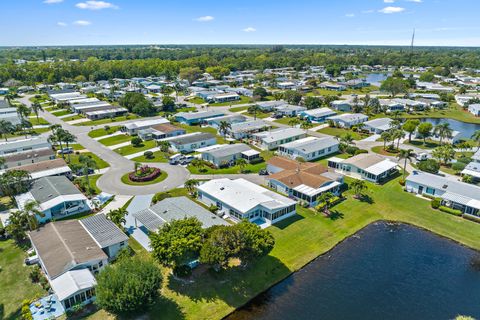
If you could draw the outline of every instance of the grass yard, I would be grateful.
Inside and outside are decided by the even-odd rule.
[[[33,126],[40,125],[50,125],[50,123],[46,120],[44,118],[40,117],[37,119],[35,115],[34,117],[30,118],[29,121]]]
[[[58,110],[60,111],[56,111],[50,112],[54,115],[57,116],[57,117],[66,115],[71,114],[72,114],[72,112],[68,110]]]
[[[257,111],[256,116],[257,119],[262,119],[270,117],[273,114],[270,112],[265,112]],[[255,117],[255,115],[253,113],[247,112],[242,115],[246,115],[251,117]]]
[[[132,137],[130,135],[124,134],[120,134],[122,135],[117,135],[99,140],[97,141],[106,146],[110,146],[115,145],[126,142],[131,141]]]
[[[160,151],[156,151],[154,152],[153,153],[153,158],[149,159],[147,158],[143,155],[139,157],[133,158],[132,161],[146,163],[151,162],[149,163],[154,163],[159,162],[164,163],[168,162],[170,155],[170,154]]]
[[[76,124],[74,125],[81,126],[92,126],[108,124],[116,122],[120,122],[130,120],[141,118],[137,115],[133,114],[128,114],[128,115],[116,117],[114,118],[108,118],[88,121]],[[66,119],[61,119],[64,120]]]
[[[376,153],[387,156],[397,156],[398,152],[392,152],[383,148],[383,146],[374,146],[376,147],[372,147],[371,150]],[[388,146],[387,147],[388,149]]]
[[[438,141],[435,141],[427,139],[425,145],[423,141],[424,140],[412,140],[411,142],[405,141],[404,144],[409,145],[410,145],[423,149],[433,149],[441,145],[440,144]]]
[[[73,144],[69,144],[69,147],[71,147],[76,151],[80,150],[84,150],[86,148],[80,144],[76,143]]]
[[[0,241],[0,265],[1,269],[0,274],[0,319],[20,319],[20,309],[23,300],[39,298],[47,294],[38,284],[34,284],[30,281],[29,274],[32,267],[25,266],[23,261],[27,254],[11,240],[5,241]]]
[[[229,109],[229,111],[234,112],[238,112],[243,111],[248,109],[248,107],[244,106],[242,107],[233,107]]]
[[[455,103],[451,103],[449,107],[445,109],[436,110],[423,112],[417,112],[413,114],[403,114],[399,117],[406,118],[424,118],[428,117],[433,118],[448,118],[453,119],[464,122],[480,124],[480,118],[475,116],[462,108],[461,106]]]
[[[77,115],[74,115],[60,119],[65,122],[81,119],[84,119],[84,117],[80,115],[76,114]]]
[[[206,174],[204,175],[211,174],[236,174],[241,173],[241,168],[237,165],[226,168],[217,169],[213,169],[206,166],[202,168],[206,171],[200,171],[199,168],[190,165],[186,168],[193,174]],[[256,164],[247,164],[244,168],[244,173],[257,173],[261,170],[266,168],[266,161]]]
[[[114,126],[107,128],[110,130],[105,130],[105,128],[94,129],[88,133],[89,137],[93,138],[97,138],[102,136],[111,134],[119,130],[120,128],[120,126]]]
[[[250,98],[245,96],[240,96],[240,100],[235,101],[216,103],[212,103],[208,105],[213,107],[218,106],[228,106],[232,105],[245,104],[251,103],[254,101]]]
[[[137,147],[132,146],[134,145],[130,145],[116,149],[114,149],[114,151],[123,156],[136,153],[142,151],[143,151],[154,148],[156,146],[156,142],[153,140],[149,140],[151,141],[144,141]]]
[[[352,130],[341,128],[326,127],[317,131],[317,132],[333,136],[337,136],[341,137],[345,135],[347,133],[351,133],[352,136],[354,140],[361,140],[366,138],[370,135],[357,132],[352,131]]]
[[[168,175],[165,171],[161,171],[161,173],[158,177],[153,180],[146,182],[134,182],[129,179],[129,173],[126,174],[121,177],[121,181],[125,184],[135,186],[142,186],[154,184],[158,183],[164,180],[168,177]]]
[[[199,97],[195,97],[191,99],[188,99],[188,102],[195,104],[205,104],[206,102],[205,100]]]
[[[476,249],[480,249],[480,224],[431,209],[429,201],[418,198],[403,191],[398,178],[380,186],[369,183],[369,196],[373,199],[370,203],[356,200],[347,192],[347,200],[339,204],[332,209],[335,218],[327,218],[308,209],[297,207],[298,215],[283,221],[269,228],[275,238],[276,244],[270,255],[251,264],[246,269],[233,269],[216,274],[207,273],[196,279],[194,283],[185,284],[168,277],[164,283],[162,293],[167,300],[156,304],[147,314],[153,318],[161,312],[165,319],[220,319],[258,294],[302,267],[316,257],[329,251],[338,243],[373,222],[380,220],[396,221],[412,224],[462,243]],[[104,319],[109,316],[103,311],[99,311],[88,319]]]
[[[282,118],[274,120],[274,122],[286,125],[290,125],[290,123],[289,122],[294,119],[298,119],[301,123],[301,120],[299,118],[295,117],[282,117]]]
[[[221,144],[228,143],[228,142],[224,140],[223,136],[220,136],[215,128],[209,127],[192,126],[185,124],[178,123],[174,123],[175,126],[180,127],[186,130],[186,133],[201,132],[210,133],[215,136],[217,137],[217,144]]]
[[[314,161],[328,167],[328,159],[334,157],[340,158],[342,159],[346,159],[351,157],[351,155],[346,153],[337,152],[337,153],[327,155],[327,156],[321,158]]]
[[[85,153],[75,154],[75,153],[70,155],[70,165],[78,164],[80,155],[89,156],[96,162],[98,169],[101,169],[109,167],[109,164],[103,160],[101,159],[96,155],[90,152],[83,152]],[[68,155],[65,156],[66,162],[68,159]]]

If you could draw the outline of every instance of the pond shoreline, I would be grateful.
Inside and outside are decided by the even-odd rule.
[[[357,230],[353,233],[345,237],[336,243],[331,248],[319,255],[314,258],[305,264],[301,267],[293,271],[283,278],[277,281],[264,290],[253,297],[243,304],[234,309],[234,310],[220,319],[228,320],[230,316],[231,316],[242,309],[261,296],[266,294],[269,290],[283,282],[297,273],[303,270],[321,258],[331,253],[335,249],[342,244],[348,240],[355,237],[360,233],[369,227],[380,224],[403,226],[401,225],[407,226],[423,231],[447,241],[473,251],[480,254],[480,250],[476,249],[456,240],[444,235],[435,232],[431,230],[424,227],[413,224],[413,223],[395,220],[390,220],[380,219],[371,222]]]

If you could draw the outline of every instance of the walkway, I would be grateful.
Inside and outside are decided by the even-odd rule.
[[[128,233],[148,251],[152,251],[149,238],[145,232],[135,226],[135,219],[132,214],[134,213],[147,208],[150,207],[151,202],[153,197],[153,193],[149,195],[145,195],[139,196],[135,196],[127,208],[128,213],[125,218],[126,220],[124,226]]]

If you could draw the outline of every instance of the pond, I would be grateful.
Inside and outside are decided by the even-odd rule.
[[[388,78],[389,74],[385,73],[373,73],[366,75],[366,81],[372,85],[380,87],[382,81],[386,80]]]
[[[259,296],[227,318],[229,320],[258,319],[320,319],[324,320],[373,319],[436,319],[452,319],[459,314],[480,318],[480,271],[471,264],[480,258],[479,253],[431,233],[408,225],[398,224],[390,224],[379,222],[370,225],[352,237],[344,241],[327,254],[322,256]]]
[[[429,118],[424,118],[420,120],[432,123],[433,126],[446,122],[450,124],[450,128],[461,133],[461,137],[469,140],[476,130],[480,130],[480,124],[478,124],[468,123],[452,119]]]

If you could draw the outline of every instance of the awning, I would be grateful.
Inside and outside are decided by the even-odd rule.
[[[133,216],[150,231],[152,232],[156,232],[159,228],[161,226],[166,222],[160,218],[157,214],[148,208],[148,209],[143,210],[133,213]]]
[[[447,201],[450,201],[459,204],[464,205],[468,205],[468,203],[473,199],[461,195],[450,192],[446,192],[440,197],[443,199]]]
[[[69,271],[50,281],[51,286],[60,301],[62,301],[73,295],[77,293],[94,287],[97,283],[93,275],[89,269],[81,269],[79,270],[73,270]]]

